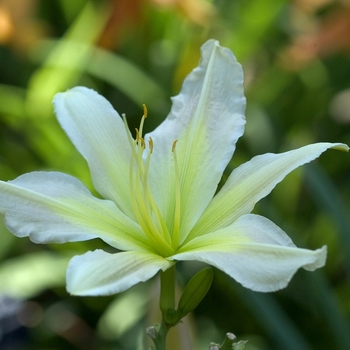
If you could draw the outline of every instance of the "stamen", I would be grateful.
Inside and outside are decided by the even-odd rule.
[[[144,186],[145,201],[149,203],[159,228],[161,228],[161,229],[166,241],[170,244],[171,244],[171,239],[169,231],[166,225],[158,207],[155,201],[150,188],[148,181],[148,175],[149,171],[150,161],[151,154],[153,150],[153,141],[151,137],[149,140],[150,145],[150,149],[147,156],[145,164],[145,169],[143,182]]]
[[[157,251],[163,254],[173,254],[170,235],[157,205],[152,194],[148,181],[148,176],[150,164],[150,158],[153,151],[153,141],[150,137],[148,141],[149,149],[145,162],[143,160],[143,153],[146,148],[146,144],[142,134],[144,120],[147,116],[147,110],[144,104],[144,115],[141,120],[140,124],[140,128],[136,130],[135,140],[133,140],[129,130],[125,115],[123,117],[125,127],[128,139],[132,152],[130,161],[129,174],[130,191],[133,208],[136,218],[142,229],[150,241]]]
[[[143,131],[144,122],[147,117],[148,114],[146,105],[144,103],[143,106],[144,113],[141,119],[139,131],[140,136],[142,137]]]
[[[150,241],[153,246],[156,247],[156,242],[154,238],[148,230],[144,221],[138,205],[135,191],[134,186],[134,181],[133,177],[134,171],[133,172],[134,165],[133,156],[131,156],[132,159],[130,163],[129,178],[130,187],[130,191],[132,202],[133,207],[136,218],[142,229]]]
[[[148,179],[149,166],[150,162],[150,157],[151,153],[149,152],[147,156],[144,171],[143,177],[140,179],[142,183],[142,188],[141,190],[140,183],[141,182],[138,182],[139,188],[139,193],[143,192],[143,197],[140,202],[142,202],[140,204],[144,209],[144,215],[150,220],[147,220],[148,225],[150,228],[152,232],[156,233],[160,236],[162,235],[158,228],[153,220],[152,211],[154,212],[153,209],[152,202],[153,198],[149,188]]]
[[[142,170],[144,170],[142,160],[140,164],[138,154],[135,149],[135,143],[137,143],[137,140],[134,141],[131,136],[125,115],[123,115],[123,119],[128,139],[132,152],[130,162],[129,173],[129,177],[130,191],[132,202],[133,207],[136,218],[146,235],[155,246],[157,245],[155,239],[152,234],[148,228],[144,219],[140,205],[143,201],[138,200],[138,196],[140,193],[140,189],[137,187],[135,192],[135,185],[139,184]],[[136,161],[137,170],[135,172],[134,167]],[[137,129],[136,137],[138,137],[138,129]]]

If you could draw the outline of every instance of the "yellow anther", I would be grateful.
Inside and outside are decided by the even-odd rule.
[[[152,153],[153,151],[153,140],[150,136],[148,141],[149,143],[149,152]]]
[[[175,140],[173,143],[172,148],[172,152],[174,153],[176,146],[176,145],[178,141],[179,140]]]
[[[145,104],[143,104],[144,115],[142,116],[145,118],[147,118],[148,113],[147,108]]]
[[[136,135],[135,136],[135,140],[137,144],[141,145],[141,146],[144,150],[146,147],[145,142],[143,138],[140,133],[139,129],[137,128],[135,128]]]
[[[141,146],[144,150],[146,147],[146,145],[144,140],[141,136],[139,139],[140,144],[141,142]]]
[[[136,132],[135,137],[136,142],[138,142],[140,138],[140,134],[138,128],[135,128],[135,134]]]
[[[143,130],[144,121],[147,117],[147,109],[145,104],[143,104],[143,107],[144,113],[141,119],[139,130],[139,133],[142,138]]]

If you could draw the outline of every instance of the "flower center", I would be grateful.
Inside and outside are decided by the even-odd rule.
[[[148,179],[151,157],[153,150],[153,141],[150,137],[147,145],[142,135],[144,122],[147,116],[147,110],[145,105],[143,105],[144,113],[140,123],[140,127],[136,131],[135,141],[131,136],[125,116],[123,115],[124,124],[132,152],[130,162],[129,176],[130,190],[134,212],[137,220],[157,253],[165,257],[174,254],[179,242],[180,218],[180,185],[179,175],[176,152],[176,146],[177,140],[173,142],[172,151],[174,159],[175,183],[175,196],[174,223],[171,232],[169,230],[156,202],[151,190]],[[144,152],[148,153],[144,158]]]

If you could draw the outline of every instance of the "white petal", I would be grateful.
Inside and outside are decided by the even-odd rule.
[[[254,157],[252,160],[240,166],[232,172],[222,189],[214,198],[194,228],[189,237],[191,239],[202,234],[220,229],[229,225],[239,217],[244,214],[250,213],[256,203],[271,192],[274,187],[287,175],[296,168],[315,159],[322,153],[330,148],[335,148],[348,151],[348,146],[342,144],[322,143],[316,143],[287,152],[279,154],[266,154]]]
[[[5,222],[10,231],[20,237],[28,236],[36,243],[46,243],[53,242],[60,243],[86,240],[99,237],[115,247],[121,249],[140,249],[148,244],[139,226],[121,212],[112,201],[95,198],[81,182],[75,178],[61,173],[51,172],[33,172],[19,177],[13,181],[7,182],[0,181],[0,212],[5,215]]]
[[[171,112],[166,119],[155,131],[148,135],[152,137],[154,145],[154,151],[152,155],[150,174],[153,189],[158,193],[158,200],[167,217],[173,216],[173,207],[174,201],[169,201],[169,198],[175,198],[174,191],[174,171],[172,149],[173,142],[177,139],[176,151],[178,160],[181,186],[181,216],[183,236],[187,233],[202,213],[214,194],[218,183],[224,170],[232,156],[237,139],[243,134],[245,121],[244,115],[245,99],[243,92],[243,70],[230,50],[219,46],[218,41],[210,40],[201,47],[202,58],[198,67],[189,74],[185,80],[180,94],[174,98]]]
[[[88,296],[109,295],[122,292],[140,282],[144,282],[151,278],[160,270],[165,270],[175,264],[157,255],[141,252],[127,252],[112,254],[107,253],[101,250],[96,250],[80,256],[73,257],[69,264],[67,271],[67,291],[73,295]]]
[[[57,94],[53,101],[57,118],[62,127],[78,150],[88,162],[93,182],[95,188],[104,198],[113,200],[127,215],[133,217],[133,213],[129,189],[129,168],[131,151],[123,121],[107,100],[96,92],[90,89],[83,87],[76,87],[66,92]]]
[[[298,269],[302,267],[311,271],[324,266],[326,257],[326,247],[314,251],[295,247],[289,237],[277,226],[267,219],[256,215],[249,214],[243,216],[230,226],[222,230],[198,237],[183,247],[184,253],[175,254],[172,258],[176,260],[198,260],[214,266],[223,271],[247,288],[262,292],[269,292],[278,290],[286,287],[292,277]]]

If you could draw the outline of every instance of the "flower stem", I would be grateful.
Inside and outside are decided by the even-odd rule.
[[[171,320],[171,315],[176,314],[175,308],[175,264],[172,267],[165,271],[160,273],[160,309],[162,313],[162,322],[146,329],[146,333],[151,337],[154,343],[154,350],[166,350],[166,337],[169,330],[175,324]]]
[[[175,305],[175,265],[172,266],[172,267],[167,270],[163,272],[162,270],[160,273],[160,309],[163,315],[170,309],[174,309]]]
[[[167,333],[169,329],[166,325],[164,319],[164,317],[161,324],[155,324],[154,326],[146,328],[146,332],[152,339],[155,346],[150,348],[150,349],[159,350],[166,350],[166,339]]]

